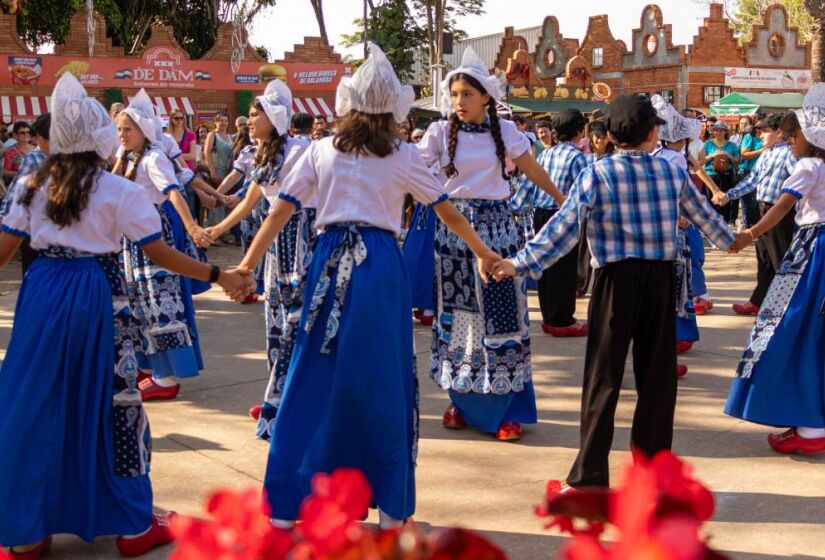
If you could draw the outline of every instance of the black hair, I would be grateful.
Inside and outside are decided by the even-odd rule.
[[[496,148],[496,155],[500,163],[501,173],[504,180],[509,180],[506,168],[506,150],[501,133],[500,120],[497,111],[496,102],[491,95],[487,105],[487,112],[490,123],[490,129]],[[460,119],[456,113],[452,113],[449,118],[450,124],[448,145],[449,163],[443,168],[448,179],[459,174],[454,162],[457,148]],[[486,94],[486,90],[477,79],[468,74],[457,73],[450,80],[450,85],[460,80],[466,81],[473,88],[482,93]]]
[[[527,123],[526,119],[521,115],[515,115],[512,117],[512,121],[517,124],[521,124],[526,125]]]
[[[780,129],[784,137],[787,139],[803,134],[801,128],[797,115],[794,111],[789,111],[782,116],[780,124]],[[825,160],[825,149],[820,148],[808,142],[809,146],[808,153],[799,157],[808,157],[819,158]]]
[[[780,130],[783,119],[784,114],[770,114],[759,120],[757,124],[759,128],[767,129],[772,130]]]
[[[559,142],[567,142],[571,141],[584,131],[588,123],[587,119],[579,110],[574,109],[566,111],[565,120],[560,120],[561,114],[554,118],[553,124],[558,136]]]
[[[537,130],[540,128],[547,128],[552,130],[552,126],[550,122],[545,120],[540,120],[542,121],[538,121],[535,125],[535,129]]]
[[[254,162],[255,167],[260,167],[274,163],[277,155],[281,147],[285,140],[285,135],[280,135],[272,122],[272,127],[269,138],[262,142],[256,151]],[[265,114],[265,111],[262,104],[257,100],[252,104],[257,110]]]
[[[40,137],[46,140],[49,140],[49,135],[51,119],[49,112],[36,118],[32,123],[31,128],[33,135]]]
[[[31,130],[31,127],[28,122],[21,120],[19,121],[14,122],[12,130],[13,135],[14,134],[18,134],[20,130],[21,129],[26,128],[30,130]]]
[[[301,134],[306,134],[311,131],[315,118],[310,114],[303,112],[297,112],[292,116],[291,125],[292,129]]]

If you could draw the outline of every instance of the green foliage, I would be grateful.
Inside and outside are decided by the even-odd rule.
[[[231,10],[244,6],[244,19],[247,24],[263,8],[274,5],[277,0],[255,0],[251,2],[240,0],[94,0],[94,9],[102,15],[106,21],[107,35],[112,38],[113,44],[124,47],[128,54],[136,43],[138,48],[148,40],[150,27],[154,24],[164,24],[172,27],[176,39],[192,58],[200,58],[215,44],[218,27],[230,18]],[[52,0],[25,0],[17,22],[18,32],[23,40],[34,49],[49,43],[63,43],[69,30],[69,21],[76,11],[85,5],[85,0],[67,0],[63,3]]]
[[[415,50],[424,46],[426,40],[423,29],[416,23],[406,3],[402,1],[388,0],[379,4],[371,11],[368,21],[367,39],[379,45],[384,50],[402,81],[412,78]],[[344,35],[342,39],[342,45],[350,48],[364,43],[364,30],[363,19],[356,19],[353,23],[356,29],[352,34]],[[364,60],[353,60],[352,64],[355,69],[362,64]]]
[[[785,6],[789,14],[789,26],[798,27],[801,41],[806,42],[812,37],[814,19],[805,8],[804,0],[738,0],[735,13],[731,14],[731,19],[741,43],[746,43],[751,41],[753,26],[763,23],[763,16],[766,10],[770,5],[779,3]]]

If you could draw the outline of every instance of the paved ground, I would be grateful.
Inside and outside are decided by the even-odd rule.
[[[748,297],[755,271],[753,251],[740,256],[709,254],[707,272],[716,307],[710,315],[699,318],[702,340],[679,360],[691,367],[689,375],[680,385],[674,449],[693,464],[699,477],[716,493],[718,506],[714,521],[707,526],[715,546],[736,559],[825,558],[825,458],[776,456],[764,441],[768,430],[723,416],[722,407],[737,360],[752,320],[733,315],[729,305]],[[513,560],[550,559],[564,539],[543,531],[540,521],[532,515],[533,506],[540,501],[546,479],[564,477],[577,450],[580,388],[585,340],[557,340],[541,334],[536,322],[533,328],[534,368],[540,420],[519,443],[503,443],[473,431],[455,432],[443,430],[439,420],[448,400],[422,375],[422,415],[416,520],[427,529],[458,524],[484,532],[508,551]],[[153,478],[157,508],[199,514],[205,493],[221,485],[237,488],[261,485],[267,449],[265,444],[252,438],[253,423],[246,415],[247,408],[259,400],[266,384],[262,305],[246,306],[231,303],[214,290],[197,298],[198,318],[208,368],[201,377],[185,383],[178,401],[148,404],[154,437]],[[629,427],[634,404],[633,383],[629,368],[619,412],[612,464],[616,477],[621,463],[628,459]],[[0,275],[0,348],[5,349],[12,321],[20,268],[12,266]],[[56,541],[52,558],[117,558],[111,539],[100,539],[93,547],[66,536]],[[419,326],[416,333],[420,372],[426,369],[429,330]],[[221,248],[212,260],[229,263],[239,259],[233,250]],[[578,316],[585,318],[587,299],[579,301]],[[151,559],[166,558],[169,549],[155,552]],[[530,299],[536,317],[537,299]]]

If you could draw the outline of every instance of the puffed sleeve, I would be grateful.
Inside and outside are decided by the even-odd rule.
[[[292,141],[286,151],[285,158],[279,176],[284,177],[288,176],[291,171],[312,142]]]
[[[511,159],[515,159],[530,151],[531,145],[527,136],[520,132],[512,121],[500,120],[500,124],[502,137],[505,147],[506,156]]]
[[[814,158],[802,158],[796,164],[792,173],[784,183],[781,192],[790,194],[796,198],[801,199],[807,196],[813,188],[817,186],[819,172]]]
[[[141,245],[154,241],[162,237],[162,229],[160,216],[155,206],[149,198],[144,189],[130,182],[125,181],[120,189],[121,199],[118,207],[117,222],[124,235],[136,244]]]
[[[293,204],[300,210],[302,206],[315,198],[318,191],[318,183],[317,164],[319,155],[319,142],[314,142],[304,152],[281,181],[281,187],[278,197]],[[270,211],[275,208],[273,204]]]
[[[408,163],[406,176],[408,187],[408,191],[417,201],[427,204],[432,204],[447,200],[448,196],[447,192],[442,184],[435,178],[418,151],[412,146],[408,144],[401,144],[401,150],[407,154]]]
[[[24,207],[19,202],[19,197],[15,197],[9,207],[8,213],[4,219],[0,228],[4,232],[21,238],[28,239],[31,234],[31,214],[30,207]]]
[[[448,129],[448,125],[447,121],[440,121],[431,124],[426,130],[424,135],[416,145],[427,166],[433,166],[440,163],[441,157],[444,152],[445,140]]]
[[[166,194],[174,189],[181,190],[181,186],[178,181],[173,164],[165,154],[154,149],[144,155],[141,161],[145,171],[148,175],[153,186],[164,194]]]
[[[251,150],[244,148],[237,157],[233,165],[233,169],[245,177],[249,176],[252,170],[252,162],[254,158],[254,149]]]

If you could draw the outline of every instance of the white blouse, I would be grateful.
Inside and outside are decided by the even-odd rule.
[[[443,173],[443,169],[449,162],[449,140],[450,122],[442,120],[431,124],[417,146],[428,165],[437,164],[442,171],[441,175],[450,198],[501,200],[510,198],[509,182],[502,177],[501,166],[496,154],[495,142],[490,132],[472,132],[458,131],[458,140],[454,163],[458,174],[448,179]],[[499,120],[506,158],[515,159],[531,150],[531,146],[528,138],[518,130],[512,121]]]
[[[245,180],[248,180],[251,173],[254,167],[254,159],[257,147],[254,145],[250,145],[243,148],[238,155],[233,164],[233,169],[244,176]]]
[[[822,159],[806,157],[799,159],[792,174],[783,184],[782,192],[791,194],[798,199],[797,210],[795,221],[800,226],[816,224],[825,222],[825,175],[825,163]]]
[[[362,156],[341,152],[335,149],[332,138],[325,138],[310,145],[282,182],[281,198],[302,206],[317,198],[316,228],[321,229],[332,224],[350,222],[363,222],[399,235],[404,201],[407,193],[426,205],[448,199],[446,190],[432,174],[412,144],[400,143],[397,150],[383,158],[372,155]]]
[[[182,188],[176,175],[174,166],[165,153],[155,144],[148,147],[140,159],[134,181],[144,188],[151,201],[156,205],[161,205],[168,199],[167,195],[170,190]],[[134,162],[130,161],[124,175],[129,176],[134,166]]]
[[[143,188],[130,181],[101,170],[89,195],[88,204],[81,214],[80,220],[64,227],[58,226],[49,219],[46,214],[48,181],[34,194],[31,204],[25,208],[15,199],[2,226],[3,231],[22,237],[29,237],[32,248],[42,250],[52,246],[68,247],[85,253],[104,254],[119,252],[122,248],[122,239],[124,235],[138,244],[144,244],[161,238],[161,222],[159,214]]]
[[[272,206],[277,199],[281,190],[283,181],[288,175],[306,150],[312,143],[311,139],[305,136],[300,136],[296,137],[289,137],[286,144],[284,160],[276,181],[266,184],[257,183],[263,195]],[[317,208],[317,197],[302,203],[302,206],[306,208]]]

